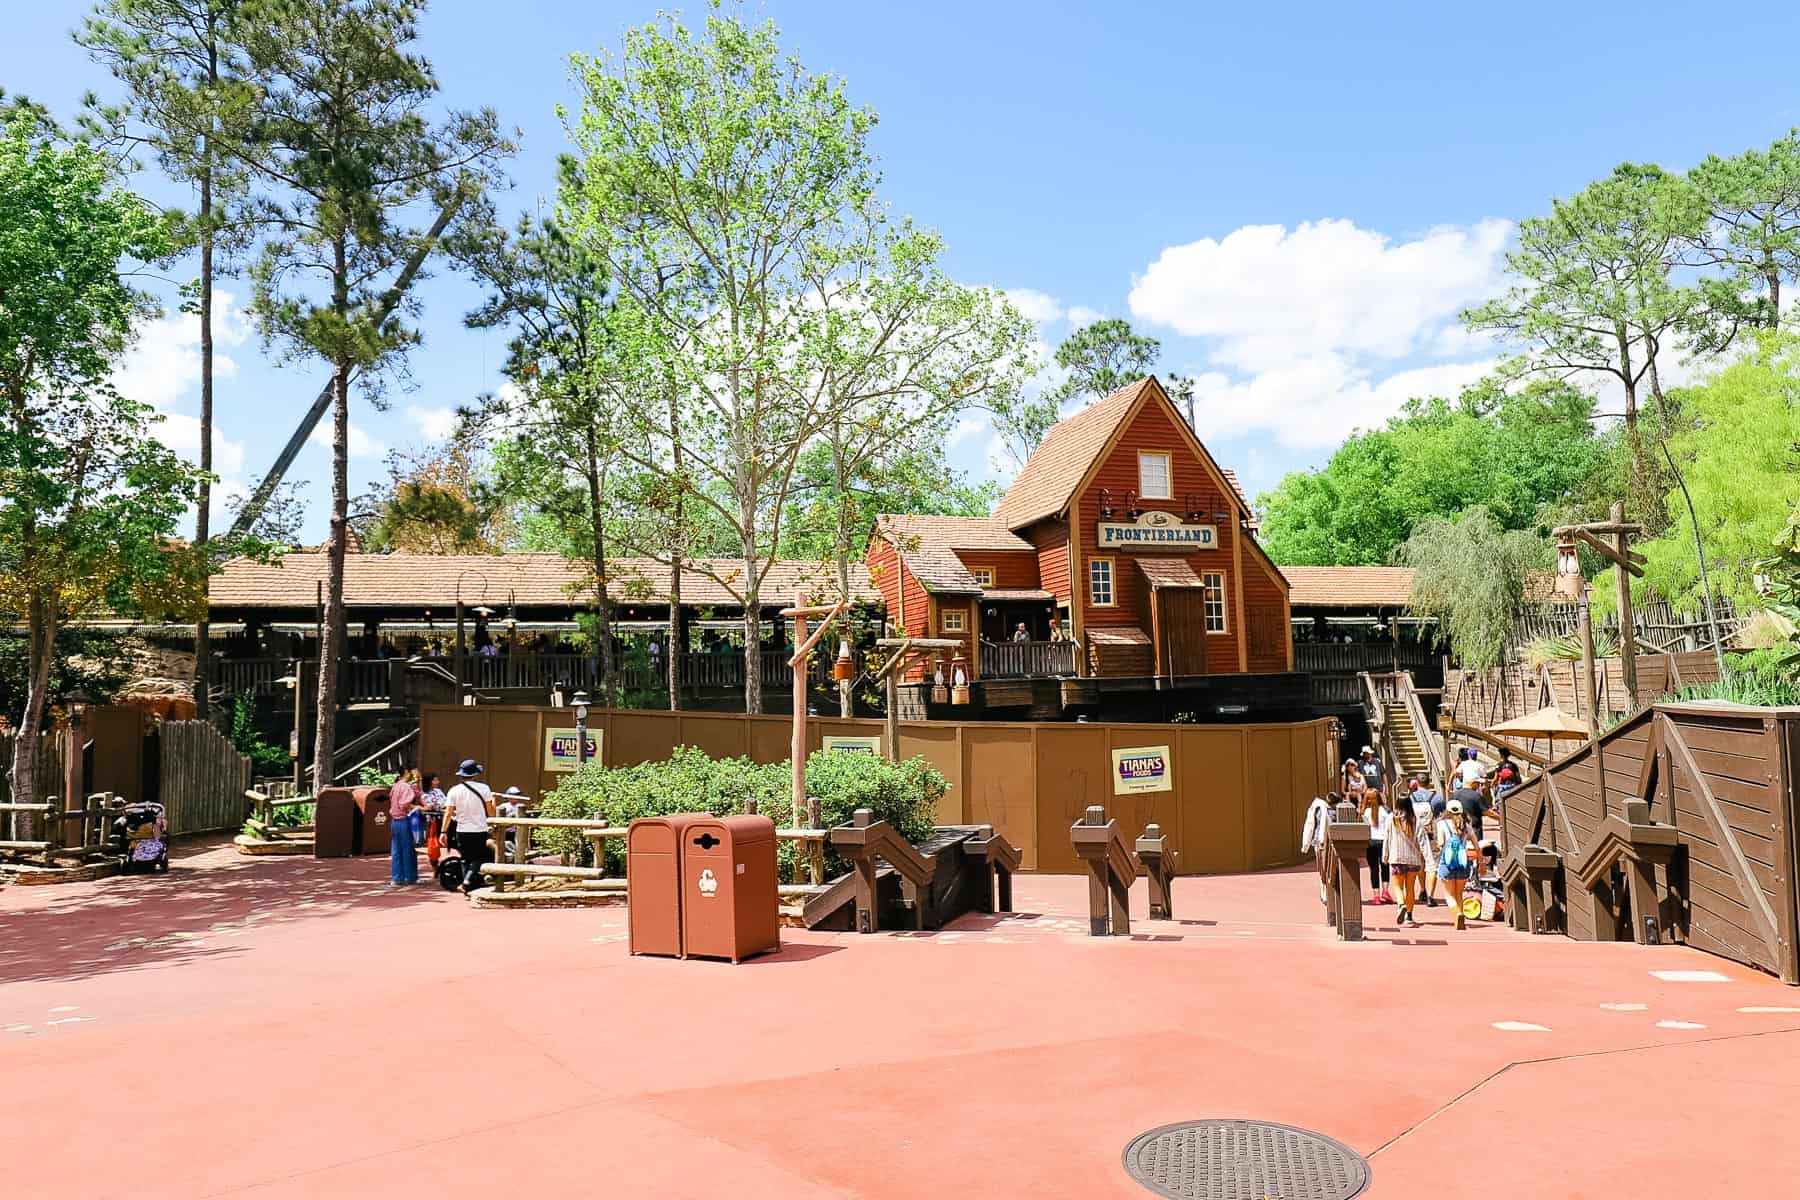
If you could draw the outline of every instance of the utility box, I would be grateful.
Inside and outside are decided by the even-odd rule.
[[[391,853],[390,791],[386,786],[360,787],[352,789],[355,818],[352,853],[362,855]]]
[[[779,949],[779,893],[774,822],[766,816],[737,816],[724,818],[700,818],[685,827],[681,836],[681,925],[684,957],[726,958],[735,963],[753,955]]]
[[[357,833],[361,815],[357,807],[352,788],[331,787],[320,790],[315,797],[314,840],[316,858],[348,857],[356,853]]]
[[[681,906],[683,901],[680,860],[684,833],[690,824],[711,819],[704,814],[678,814],[644,818],[633,821],[627,831],[628,953],[683,957]]]

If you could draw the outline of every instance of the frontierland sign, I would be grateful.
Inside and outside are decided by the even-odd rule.
[[[1101,549],[1126,548],[1212,549],[1217,547],[1217,528],[1213,525],[1182,524],[1173,514],[1158,510],[1147,510],[1132,523],[1102,522],[1098,523],[1098,544]]]

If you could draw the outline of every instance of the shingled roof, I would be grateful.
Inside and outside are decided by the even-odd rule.
[[[877,532],[893,544],[907,568],[931,594],[979,595],[983,589],[955,552],[960,551],[983,552],[1032,552],[1035,548],[995,517],[966,517],[908,514],[893,514],[877,517]]]
[[[520,605],[565,607],[584,604],[583,590],[591,588],[591,569],[554,553],[524,553],[496,555],[347,554],[345,570],[345,604],[351,609],[453,608],[460,580],[463,603],[499,608],[511,600]],[[211,582],[209,597],[212,608],[310,608],[327,574],[327,555],[311,552],[286,555],[275,565],[240,558],[228,561]],[[818,597],[836,593],[835,570],[819,562],[778,560],[770,569],[762,586],[762,602],[769,606],[785,606],[801,596]],[[611,560],[607,595],[618,603],[667,604],[670,568],[651,559],[623,558]],[[682,605],[741,606],[742,562],[722,559],[701,562],[717,579],[694,567],[682,572]],[[852,599],[865,604],[879,603],[880,595],[863,564],[851,563]]]
[[[1408,605],[1414,572],[1412,568],[1388,566],[1285,566],[1280,570],[1290,583],[1289,599],[1291,607],[1338,608],[1396,608]]]
[[[1148,376],[1114,392],[1054,425],[1034,452],[997,506],[994,517],[1009,529],[1017,529],[1064,511],[1088,470],[1152,380]]]

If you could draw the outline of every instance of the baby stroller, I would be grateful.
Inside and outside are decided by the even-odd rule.
[[[1499,847],[1491,841],[1481,846],[1478,869],[1465,886],[1462,908],[1465,920],[1480,920],[1485,909],[1491,921],[1505,920],[1505,903],[1504,888],[1497,870]]]
[[[443,823],[441,817],[433,816],[433,844],[436,848],[436,857],[433,864],[435,877],[442,890],[457,891],[465,881],[465,865],[454,838],[454,823]]]
[[[115,820],[114,827],[122,869],[126,871],[142,870],[167,873],[169,863],[166,832],[166,816],[164,806],[158,803],[138,802],[127,806],[122,815]]]

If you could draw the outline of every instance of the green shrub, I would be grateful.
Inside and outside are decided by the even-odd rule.
[[[1673,698],[1677,700],[1715,699],[1755,706],[1779,707],[1800,705],[1800,680],[1786,663],[1783,651],[1776,647],[1728,656],[1732,679],[1681,689]]]
[[[791,780],[789,763],[757,764],[746,758],[713,759],[693,747],[677,747],[668,760],[614,768],[587,763],[546,796],[540,812],[543,817],[592,820],[620,828],[641,817],[700,811],[719,816],[740,815],[754,808],[785,828],[791,820]],[[949,788],[945,777],[921,757],[895,765],[875,756],[842,752],[810,755],[806,771],[809,794],[818,798],[825,827],[848,823],[854,810],[865,806],[915,842],[930,834],[938,803]],[[568,855],[573,862],[590,862],[590,842],[574,830],[544,830],[536,840],[545,850]],[[615,842],[607,846],[607,872],[621,872],[623,847]],[[843,866],[828,848],[827,869],[835,874]],[[784,865],[792,859],[792,844],[779,847]]]

